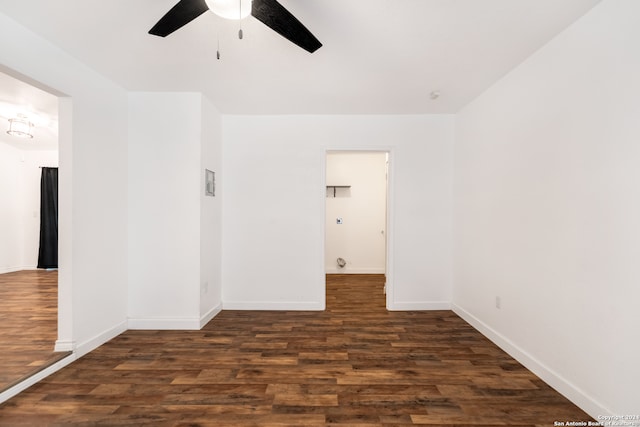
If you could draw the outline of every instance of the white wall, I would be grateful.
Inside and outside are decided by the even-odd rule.
[[[392,215],[388,238],[394,261],[389,267],[388,283],[390,288],[388,304],[391,309],[425,308],[448,308],[451,297],[451,210],[453,117],[446,116],[223,116],[224,191],[223,220],[223,307],[228,308],[251,309],[323,309],[325,304],[324,263],[325,158],[327,150],[391,150],[390,200]]]
[[[24,196],[22,174],[21,151],[7,144],[0,142],[0,273],[22,270],[24,263],[23,254],[24,248],[23,229],[24,219]]]
[[[221,165],[220,116],[211,103],[196,93],[130,93],[129,98],[129,284],[128,326],[133,329],[197,329],[220,310],[221,290],[220,274],[221,214],[220,193],[217,198],[204,197],[204,168],[220,172]]]
[[[200,181],[201,95],[194,93],[130,93],[129,101],[129,326],[133,328],[168,328],[172,325],[188,327],[197,322],[199,310],[200,256]]]
[[[54,93],[68,95],[60,101],[59,220],[60,246],[59,299],[59,330],[58,349],[77,348],[80,354],[98,345],[123,330],[126,324],[127,244],[127,99],[125,91],[45,40],[0,13],[0,65],[19,73],[40,88],[55,88]]]
[[[455,273],[454,302],[459,312],[546,380],[594,416],[606,414],[636,414],[640,408],[640,367],[638,363],[640,319],[637,303],[640,299],[640,191],[640,119],[640,2],[633,0],[605,0],[457,115],[455,162]],[[501,296],[501,310],[495,307],[495,296]]]
[[[350,188],[340,189],[327,188],[326,208],[325,269],[326,273],[357,274],[384,274],[386,261],[385,231],[386,223],[386,152],[340,152],[327,154],[326,163],[326,185],[350,185]],[[346,265],[340,269],[337,262],[338,257],[346,260]],[[342,224],[337,224],[337,218],[342,218]]]

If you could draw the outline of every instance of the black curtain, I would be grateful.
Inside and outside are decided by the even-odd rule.
[[[43,167],[41,179],[41,198],[40,221],[40,240],[38,262],[38,268],[58,268],[58,168],[53,168]]]

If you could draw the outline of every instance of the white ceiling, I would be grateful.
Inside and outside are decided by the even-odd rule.
[[[0,0],[0,11],[49,40],[127,89],[135,91],[199,91],[209,97],[223,114],[384,114],[455,113],[600,1],[597,0],[278,0],[308,27],[325,46],[311,55],[284,39],[251,16],[243,21],[244,40],[237,40],[238,23],[224,20],[208,12],[164,40],[146,33],[178,0]],[[222,59],[217,61],[215,55],[219,37]],[[436,89],[442,96],[434,101],[428,95]]]

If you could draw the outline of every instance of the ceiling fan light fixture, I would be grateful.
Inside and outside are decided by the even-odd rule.
[[[22,114],[18,114],[17,118],[8,119],[9,123],[9,129],[7,130],[7,134],[18,137],[22,138],[33,139],[33,125],[26,116]]]
[[[237,20],[246,18],[251,14],[252,4],[252,0],[205,0],[205,2],[211,11],[222,18],[233,20]]]
[[[188,24],[209,10],[224,18],[239,21],[241,30],[242,26],[241,19],[250,15],[286,39],[310,53],[314,52],[322,46],[321,42],[290,12],[276,0],[181,0],[176,4],[147,32],[152,35],[160,37],[166,37]],[[238,34],[241,39],[242,34]]]

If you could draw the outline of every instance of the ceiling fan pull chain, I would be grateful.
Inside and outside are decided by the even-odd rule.
[[[240,27],[238,35],[240,40],[244,39],[243,38],[242,21],[242,0],[238,0],[239,2],[239,25]]]
[[[217,46],[217,50],[216,55],[218,60],[220,60],[221,57],[220,52],[220,42],[219,31],[218,29]]]

